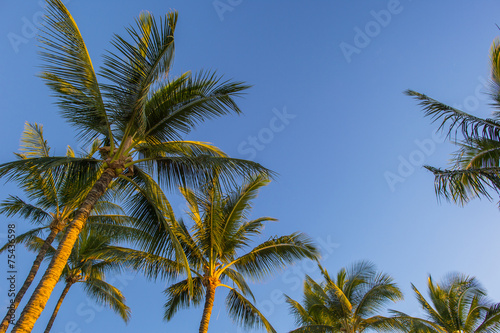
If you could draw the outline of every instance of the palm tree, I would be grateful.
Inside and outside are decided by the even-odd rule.
[[[169,215],[168,219],[187,256],[189,263],[189,271],[193,276],[191,293],[189,281],[185,279],[172,285],[165,290],[167,296],[164,319],[170,320],[179,309],[204,304],[204,308],[199,333],[207,332],[215,298],[216,290],[220,287],[228,288],[229,292],[226,298],[227,312],[237,323],[247,328],[261,327],[270,332],[275,332],[271,325],[247,297],[254,298],[246,280],[250,278],[259,281],[298,260],[306,258],[316,260],[318,256],[318,251],[309,238],[301,233],[273,237],[248,251],[252,237],[261,235],[265,221],[277,221],[269,217],[262,217],[252,220],[248,220],[252,200],[257,196],[259,189],[269,183],[269,179],[263,175],[248,177],[243,184],[226,195],[218,179],[209,182],[201,189],[196,191],[182,186],[181,191],[188,204],[190,218],[195,223],[189,229],[182,220],[177,220],[169,206],[165,210]],[[168,257],[149,253],[148,255],[135,254],[128,258],[133,263],[135,269],[143,270],[149,277],[174,279],[186,271],[184,266]]]
[[[363,261],[354,264],[350,269],[342,268],[337,274],[336,278],[331,278],[326,270],[319,266],[325,282],[318,283],[307,275],[304,284],[304,295],[302,304],[286,296],[289,305],[299,327],[291,332],[338,332],[357,333],[362,332],[366,329],[374,329],[380,331],[386,329],[392,329],[397,326],[393,319],[379,315],[386,304],[403,299],[402,293],[389,275],[376,271],[375,266],[371,263]]]
[[[127,322],[130,316],[130,311],[129,307],[125,305],[125,298],[119,290],[105,281],[106,274],[112,272],[118,272],[124,268],[126,264],[125,257],[105,255],[106,251],[118,241],[122,241],[127,238],[126,234],[130,234],[129,227],[113,226],[108,233],[104,233],[91,228],[86,227],[80,234],[66,265],[60,280],[65,282],[65,286],[57,302],[54,310],[44,333],[49,333],[52,326],[63,301],[71,287],[76,284],[81,284],[88,296],[100,304],[109,306]],[[29,249],[39,249],[44,242],[43,240],[37,237],[33,237],[27,244]],[[50,247],[47,253],[47,258],[51,258],[56,252],[55,248]]]
[[[494,111],[492,119],[482,119],[442,103],[423,94],[408,89],[406,94],[415,98],[423,108],[426,116],[430,117],[435,121],[441,121],[440,128],[447,131],[449,137],[454,134],[456,138],[459,132],[463,136],[462,140],[454,139],[459,147],[452,159],[452,168],[444,170],[428,166],[425,167],[435,174],[435,187],[437,195],[460,204],[464,204],[475,197],[484,197],[491,199],[491,189],[497,192],[500,188],[500,114],[498,110]],[[491,96],[493,100],[491,104],[497,110],[500,106],[500,41],[496,40],[493,44],[491,50]]]
[[[419,303],[426,314],[426,318],[418,318],[412,317],[400,312],[392,311],[397,315],[406,323],[406,330],[410,332],[445,333],[453,333],[458,332],[465,333],[498,332],[500,329],[500,303],[493,304],[486,299],[486,293],[475,278],[458,274],[450,274],[440,283],[434,283],[430,275],[428,279],[428,290],[430,301],[429,303],[412,283],[412,287]]]
[[[29,242],[32,238],[40,236],[46,231],[50,231],[41,247],[26,279],[9,308],[0,326],[0,332],[6,332],[10,322],[11,315],[16,309],[35,277],[48,249],[56,237],[70,222],[74,213],[84,198],[83,194],[89,190],[88,188],[76,188],[70,182],[66,182],[66,172],[53,173],[51,169],[44,172],[33,172],[30,176],[29,181],[24,181],[19,184],[31,203],[27,202],[16,196],[10,196],[0,204],[0,213],[9,217],[17,215],[41,226],[16,237],[15,243]],[[44,138],[42,126],[26,123],[24,132],[21,138],[21,153],[17,154],[19,158],[24,159],[36,157],[50,157],[50,148]],[[110,202],[100,200],[96,204],[89,219],[93,223],[123,223],[127,218],[119,206]],[[73,151],[68,147],[67,156],[74,156]],[[0,253],[8,249],[8,243],[0,249]],[[91,157],[94,152],[92,151],[85,154]]]
[[[142,13],[136,21],[136,26],[127,29],[131,41],[116,35],[112,43],[117,51],[106,54],[100,74],[107,84],[99,83],[87,49],[76,23],[66,8],[60,0],[48,0],[47,15],[41,37],[42,57],[45,62],[44,71],[41,75],[56,96],[63,117],[75,127],[81,140],[101,139],[101,158],[52,157],[32,158],[0,165],[0,176],[22,180],[37,170],[69,168],[71,181],[77,184],[93,179],[93,185],[75,214],[49,266],[28,303],[19,318],[13,332],[30,332],[41,313],[66,264],[72,249],[93,207],[114,179],[119,178],[134,183],[141,181],[148,182],[151,175],[168,187],[201,183],[215,170],[229,179],[236,174],[268,171],[257,163],[229,158],[219,150],[209,144],[201,142],[180,141],[182,135],[191,131],[196,125],[209,119],[228,114],[241,112],[234,99],[249,87],[241,82],[225,81],[215,73],[184,74],[174,79],[168,78],[174,53],[174,34],[177,18],[177,12],[170,12],[163,18],[157,20],[149,13]],[[174,239],[171,244],[179,250],[179,243]]]

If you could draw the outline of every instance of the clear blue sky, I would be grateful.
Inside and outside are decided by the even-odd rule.
[[[497,202],[475,201],[463,208],[444,202],[439,205],[434,194],[433,176],[420,165],[446,166],[452,146],[433,134],[436,128],[411,99],[401,93],[409,87],[484,118],[490,114],[483,82],[489,78],[489,47],[498,33],[500,4],[496,1],[426,1],[418,0],[349,2],[345,1],[252,1],[246,0],[192,1],[82,1],[72,0],[66,4],[79,25],[95,65],[99,65],[113,33],[121,33],[143,9],[160,16],[172,8],[179,11],[174,72],[178,74],[188,70],[215,69],[231,78],[248,82],[254,86],[240,103],[245,115],[218,119],[200,126],[189,138],[212,142],[234,157],[250,158],[279,173],[279,179],[264,189],[255,203],[254,216],[268,215],[279,218],[281,222],[267,226],[265,237],[301,230],[325,245],[323,265],[332,272],[359,259],[371,260],[382,270],[393,275],[406,294],[406,301],[393,307],[416,315],[417,307],[410,289],[410,282],[424,290],[427,273],[439,279],[448,272],[456,271],[478,276],[494,301],[500,301],[498,254],[500,228]],[[64,153],[66,145],[76,146],[73,130],[59,117],[49,91],[37,77],[39,61],[34,33],[42,8],[37,1],[4,0],[0,4],[0,61],[2,116],[0,162],[12,161],[25,121],[43,123],[46,136],[56,153]],[[115,283],[122,288],[132,309],[132,320],[127,326],[109,309],[93,309],[78,286],[71,290],[53,327],[53,332],[196,332],[203,309],[181,311],[170,323],[161,321],[165,282],[150,283],[140,276],[132,275],[130,279]],[[280,296],[282,292],[299,299],[304,272],[318,278],[317,269],[304,262],[264,284],[253,286],[258,303],[278,332],[285,332],[295,326]],[[222,291],[217,297],[209,332],[238,332],[225,313]],[[43,330],[62,287],[58,286],[35,329],[36,333]],[[19,250],[20,280],[24,278],[34,256]],[[0,306],[7,305],[6,272],[0,272]],[[9,184],[3,187],[1,198],[17,193],[15,187]],[[15,220],[19,233],[29,226],[23,221]],[[7,231],[6,219],[2,218],[0,234]],[[6,257],[0,256],[0,267],[6,267]]]

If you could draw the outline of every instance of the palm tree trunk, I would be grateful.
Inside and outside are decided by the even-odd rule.
[[[5,333],[10,323],[11,318],[18,306],[23,297],[34,279],[47,251],[57,235],[60,231],[59,226],[55,226],[51,231],[41,248],[24,283],[17,294],[14,300],[2,322],[0,326],[0,333]],[[52,223],[57,222],[55,219]]]
[[[199,333],[207,333],[210,319],[214,301],[215,297],[215,292],[217,285],[215,281],[213,281],[209,280],[208,285],[207,283],[206,297],[203,314],[202,319],[200,324]]]
[[[79,209],[77,211],[73,220],[67,228],[63,238],[59,244],[58,248],[47,269],[28,303],[23,310],[15,326],[11,333],[27,333],[31,332],[35,323],[41,314],[54,288],[58,281],[70,255],[73,247],[94,205],[105,192],[108,186],[115,176],[115,172],[112,168],[107,168],[96,182]]]
[[[56,305],[52,315],[46,328],[44,332],[45,333],[51,332],[50,331],[50,330],[54,322],[59,310],[62,303],[70,288],[72,284],[73,283],[68,282],[65,287]]]

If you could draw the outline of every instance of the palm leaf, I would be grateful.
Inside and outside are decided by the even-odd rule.
[[[251,328],[260,327],[266,329],[267,332],[276,332],[269,322],[255,306],[247,300],[244,296],[239,293],[234,289],[231,290],[226,298],[226,304],[228,311],[230,317],[238,324],[246,328]]]
[[[110,126],[93,66],[88,51],[78,28],[72,16],[60,0],[48,0],[47,13],[40,38],[41,46],[41,56],[44,63],[41,76],[53,91],[58,100],[62,116],[76,127],[82,138],[94,138],[99,135],[103,135],[112,139]]]

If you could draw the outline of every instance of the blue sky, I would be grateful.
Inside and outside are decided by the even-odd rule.
[[[490,116],[485,84],[489,77],[489,47],[499,32],[497,28],[500,5],[497,1],[367,1],[354,3],[346,1],[277,1],[273,2],[240,0],[201,1],[71,1],[65,2],[79,25],[96,68],[114,32],[122,34],[143,9],[161,16],[172,8],[179,11],[176,39],[175,75],[189,70],[214,69],[230,78],[246,81],[254,86],[239,103],[245,115],[221,118],[202,125],[187,138],[213,142],[233,157],[252,159],[279,173],[278,179],[263,190],[255,203],[254,216],[275,216],[281,222],[268,225],[262,240],[272,235],[302,231],[317,239],[324,252],[323,265],[332,272],[357,260],[370,259],[382,270],[393,275],[405,293],[407,300],[393,306],[397,309],[416,314],[418,310],[410,289],[411,281],[423,291],[428,273],[439,279],[448,272],[455,271],[477,276],[493,300],[500,301],[499,269],[496,261],[500,248],[498,237],[500,230],[497,202],[474,201],[464,207],[435,200],[432,175],[420,165],[445,166],[454,147],[435,133],[436,127],[403,91],[410,88],[482,117]],[[43,9],[37,1],[4,0],[0,4],[2,19],[0,25],[0,61],[2,116],[0,162],[12,161],[25,121],[43,123],[47,139],[56,153],[64,153],[66,145],[77,146],[73,129],[60,118],[49,91],[38,77],[40,63],[34,36]],[[202,309],[181,311],[170,323],[162,322],[164,281],[154,283],[130,273],[115,283],[122,288],[132,312],[131,322],[126,326],[111,310],[92,307],[78,287],[71,290],[53,327],[53,332],[155,332],[166,331],[193,332],[198,329]],[[301,263],[265,283],[254,287],[258,304],[279,333],[293,328],[293,321],[280,295],[285,293],[297,299],[301,297],[301,282],[305,273],[318,277],[318,270],[308,263]],[[236,326],[225,316],[222,291],[217,297],[209,332],[237,332]],[[19,249],[19,280],[24,279],[34,256]],[[56,300],[53,296],[34,330],[39,333],[45,326]],[[16,221],[18,233],[30,226],[23,221],[2,219],[0,234],[6,233],[8,221]],[[8,302],[4,273],[0,274],[0,305]],[[3,186],[1,197],[18,193],[13,184]],[[172,195],[177,210],[181,211],[182,202]],[[1,255],[0,266],[5,268],[7,259]],[[63,286],[58,286],[53,295],[60,295]]]

